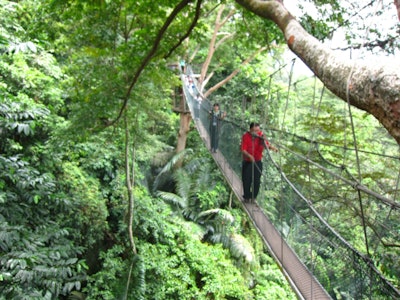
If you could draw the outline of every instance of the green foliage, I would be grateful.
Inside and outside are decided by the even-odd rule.
[[[168,299],[172,297],[177,297],[183,299],[191,298],[202,299],[206,299],[211,296],[220,299],[244,299],[251,296],[244,280],[240,278],[240,274],[237,269],[233,266],[229,258],[229,254],[219,246],[209,246],[203,243],[199,240],[195,240],[192,235],[185,230],[177,229],[180,227],[170,227],[172,236],[165,245],[158,244],[157,246],[149,244],[145,244],[141,245],[146,262],[146,278],[147,285],[146,294],[147,298],[158,299]],[[160,281],[163,282],[162,288],[156,283]]]
[[[27,137],[35,135],[35,128],[43,126],[43,119],[50,113],[44,106],[35,104],[23,94],[18,97],[9,97],[5,96],[3,103],[0,103],[0,125],[2,129],[0,133],[2,137],[2,141],[0,144],[0,148],[3,153],[7,153],[11,155],[17,153],[19,153],[22,147],[27,145],[28,140]]]
[[[188,42],[171,54],[171,50],[187,30],[194,13],[194,5],[188,5],[167,30],[147,67],[140,70],[141,64],[151,48],[157,33],[177,1],[152,2],[148,1],[18,1],[0,1],[0,99],[0,298],[52,299],[59,297],[84,298],[78,291],[83,287],[88,299],[116,299],[125,297],[133,299],[295,299],[278,268],[262,247],[261,242],[242,213],[228,206],[228,191],[204,147],[197,147],[201,140],[190,132],[188,144],[194,151],[185,151],[164,164],[170,158],[178,129],[179,117],[173,114],[170,106],[172,90],[178,78],[166,65],[192,53],[200,45],[193,63],[200,66],[206,54],[215,3],[205,1],[202,11],[211,19],[202,19]],[[331,96],[320,105],[321,112],[315,116],[317,96],[323,90],[309,83],[299,84],[288,92],[286,75],[269,85],[270,76],[279,64],[282,48],[269,48],[270,59],[258,58],[246,65],[230,84],[212,95],[212,100],[219,101],[231,120],[237,120],[245,129],[250,119],[292,130],[328,144],[345,145],[351,131],[340,107]],[[239,9],[224,29],[237,37],[220,48],[211,66],[215,73],[209,85],[217,83],[233,70],[256,49],[265,44],[282,42],[282,35],[275,26]],[[359,249],[365,249],[359,218],[360,211],[356,198],[336,182],[319,176],[315,187],[302,190],[315,198],[315,207],[326,215],[332,225]],[[111,124],[119,113],[125,100],[129,102],[126,112],[135,155],[133,171],[135,175],[133,233],[140,254],[132,258],[128,246],[126,217],[127,209],[123,155],[125,139],[120,123]],[[395,281],[398,277],[398,251],[379,246],[380,242],[396,243],[396,235],[372,234],[375,229],[371,224],[380,223],[396,228],[397,218],[381,214],[381,207],[366,201],[374,246],[373,257],[382,271]],[[396,197],[395,179],[399,165],[388,158],[384,161],[362,154],[362,181],[378,187],[382,193]],[[319,1],[319,17],[304,16],[306,29],[321,39],[328,38],[334,23],[343,24],[344,12],[336,1]],[[375,123],[361,113],[354,118],[358,129],[356,135],[366,150],[397,155],[397,151]],[[307,254],[310,239],[298,219],[286,216],[281,224],[283,234],[293,241],[298,252]],[[345,263],[323,251],[314,251],[323,283],[340,292],[326,266],[333,265],[342,268]],[[357,174],[352,155],[345,151],[339,155],[332,145],[324,145],[320,149],[326,159],[338,165],[345,160],[351,175]],[[283,156],[281,160],[298,180],[298,186],[305,186],[309,179],[300,160]],[[268,177],[273,187],[267,193],[270,199],[268,211],[273,221],[280,193],[273,171],[269,170]],[[333,191],[346,196],[342,203],[324,197]],[[155,190],[165,188],[159,195],[165,202],[150,195],[153,185]],[[295,145],[297,150],[308,151],[307,146]],[[299,207],[306,213],[303,203],[293,203]],[[141,71],[136,84],[132,78]],[[183,168],[175,169],[179,162],[183,162]]]
[[[221,88],[211,95],[211,101],[219,103],[222,110],[227,112],[227,120],[232,121],[242,127],[243,131],[247,130],[250,122],[257,121],[261,124],[273,127],[277,127],[279,120],[279,109],[284,104],[279,94],[287,91],[286,83],[279,80],[271,80],[270,76],[274,71],[276,61],[280,60],[282,48],[277,48],[270,51],[268,56],[259,56],[241,69],[242,71],[233,78],[226,86]],[[221,79],[221,75],[216,74],[212,81],[211,85]],[[228,134],[235,134],[231,130]]]
[[[55,192],[55,183],[48,174],[42,174],[17,157],[6,158],[0,155],[0,182],[4,189],[1,193],[2,204],[0,211],[0,250],[1,256],[0,263],[1,281],[0,290],[2,295],[8,298],[17,298],[24,297],[39,298],[43,297],[48,298],[55,297],[61,294],[65,295],[74,289],[80,289],[84,273],[85,263],[77,258],[82,251],[81,247],[75,246],[68,236],[73,232],[62,226],[66,220],[56,212],[68,210],[68,203],[62,199],[57,199]]]
[[[60,188],[64,190],[68,190],[68,196],[71,200],[71,204],[75,206],[77,210],[81,212],[78,219],[71,216],[73,222],[68,226],[76,226],[81,229],[80,236],[74,236],[80,244],[90,246],[102,237],[103,233],[106,228],[106,224],[107,210],[105,201],[101,196],[99,184],[95,178],[89,176],[81,169],[73,163],[64,162],[61,168],[61,173],[58,177],[60,184]]]
[[[71,116],[75,130],[88,132],[101,130],[116,118],[120,112],[124,101],[128,102],[130,106],[129,114],[135,115],[138,111],[152,123],[146,128],[151,129],[153,124],[162,123],[165,111],[170,112],[169,101],[171,77],[176,77],[167,66],[167,62],[159,59],[167,53],[176,42],[176,36],[181,34],[187,24],[180,14],[168,29],[163,38],[156,53],[158,61],[150,64],[146,70],[141,69],[143,60],[151,48],[158,31],[176,1],[161,3],[155,6],[152,2],[142,1],[139,6],[136,2],[126,1],[103,2],[102,5],[79,2],[74,3],[55,2],[52,11],[58,11],[57,20],[64,25],[59,36],[55,37],[59,43],[68,48],[67,54],[69,59],[66,71],[71,76],[65,86],[71,99],[69,107],[73,112]],[[193,9],[187,9],[190,15]],[[135,80],[140,73],[140,80]]]
[[[199,208],[203,210],[211,209],[215,207],[219,207],[225,203],[228,196],[226,188],[221,182],[217,182],[213,189],[207,189],[206,185],[201,186],[198,190],[197,197],[199,201]],[[210,174],[206,172],[200,172],[199,175],[200,176],[208,177]]]
[[[349,46],[357,48],[360,47],[375,53],[389,54],[393,54],[399,46],[396,39],[398,27],[396,13],[392,1],[383,1],[377,6],[375,2],[364,3],[351,1],[321,0],[316,0],[298,3],[301,12],[298,18],[305,29],[316,37],[322,40],[330,39],[335,34],[344,38],[348,45],[339,45],[338,48],[345,48]],[[381,22],[383,18],[386,22]]]
[[[2,21],[8,21],[6,28],[10,43],[7,48],[2,48],[1,55],[0,71],[2,75],[0,85],[1,103],[0,122],[1,126],[0,133],[0,167],[1,171],[0,180],[1,191],[0,196],[2,204],[0,211],[1,232],[0,245],[1,295],[9,299],[53,299],[61,295],[67,296],[71,291],[80,289],[85,279],[87,265],[82,259],[85,246],[92,244],[102,236],[105,215],[101,205],[95,207],[96,202],[91,203],[96,197],[101,198],[99,193],[91,192],[97,188],[95,181],[81,177],[81,182],[77,183],[78,176],[60,185],[59,179],[68,173],[70,179],[82,171],[73,167],[60,174],[59,161],[61,149],[48,142],[56,127],[55,122],[63,119],[56,115],[64,105],[58,83],[62,76],[60,68],[52,55],[44,51],[38,44],[31,42],[21,42],[26,32],[20,27],[12,25],[15,19],[9,17],[21,12],[19,6],[8,1],[7,5],[1,7]],[[77,188],[85,180],[85,189]],[[7,17],[4,9],[11,8]],[[91,227],[92,223],[98,227]]]
[[[301,22],[305,30],[306,30],[315,37],[320,40],[323,41],[328,37],[329,39],[331,31],[333,30],[325,21],[321,21],[315,20],[310,16],[309,15],[305,15],[304,17],[303,15]]]
[[[48,75],[45,73],[52,67],[45,67],[37,63],[34,55],[22,53],[14,54],[9,54],[5,53],[1,55],[2,59],[0,63],[0,72],[5,75],[0,83],[0,96],[2,99],[0,117],[0,124],[3,128],[0,132],[1,138],[0,147],[4,153],[8,153],[10,155],[22,152],[31,156],[30,148],[38,141],[47,137],[52,126],[57,117],[49,113],[53,112],[57,112],[60,106],[60,91],[55,83],[56,78],[54,74]],[[42,52],[40,53],[44,55],[49,55]],[[58,68],[55,65],[53,69]]]
[[[86,299],[98,299],[99,297],[102,299],[115,299],[118,297],[113,290],[117,289],[121,290],[124,284],[121,280],[121,275],[126,273],[127,266],[120,255],[124,252],[124,248],[120,245],[116,245],[106,253],[102,253],[100,257],[102,261],[102,270],[96,274],[89,277],[88,282],[88,286],[84,290],[87,294]]]
[[[260,262],[263,267],[258,269],[254,277],[254,299],[261,299],[296,299],[296,297],[287,286],[285,277],[277,272],[277,265],[274,269],[274,263],[275,263],[271,257],[263,253],[260,256]]]
[[[217,207],[224,202],[223,196],[228,197],[224,187],[219,182],[214,188],[210,188],[210,182],[213,178],[209,176],[204,176],[204,174],[209,174],[210,163],[200,164],[194,159],[182,168],[177,169],[173,172],[176,188],[176,192],[158,191],[157,195],[167,202],[172,204],[171,207],[187,220],[194,221],[205,228],[204,240],[214,243],[220,243],[226,248],[230,249],[232,255],[237,258],[242,258],[248,263],[252,263],[254,259],[253,249],[246,239],[238,233],[239,230],[232,215],[229,211]],[[162,174],[169,168],[163,167]],[[171,166],[170,162],[165,166]]]

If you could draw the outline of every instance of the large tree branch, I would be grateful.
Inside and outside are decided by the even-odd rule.
[[[200,87],[201,87],[201,92],[203,91],[205,87],[208,83],[210,79],[214,76],[215,72],[213,71],[209,73],[202,83]]]
[[[340,98],[361,109],[375,116],[400,145],[400,65],[398,61],[394,61],[389,64],[382,64],[359,61],[353,61],[345,58],[343,54],[337,54],[328,48],[308,33],[304,29],[287,10],[280,1],[276,0],[263,1],[259,0],[234,0],[239,4],[256,14],[264,18],[269,19],[276,23],[282,31],[289,47],[314,73],[324,84],[327,88]]]
[[[206,58],[202,66],[200,74],[199,81],[200,86],[204,86],[204,82],[206,77],[207,72],[213,56],[217,48],[216,44],[218,33],[222,26],[231,18],[235,11],[235,9],[231,9],[225,17],[221,21],[223,11],[225,10],[225,5],[221,5],[217,13],[216,19],[215,21],[214,30],[210,41],[208,53]],[[226,38],[222,38],[223,41]]]
[[[394,3],[397,11],[399,22],[400,20],[400,0],[394,0]]]
[[[214,48],[215,50],[219,48],[225,41],[234,37],[234,36],[233,32],[232,34],[228,34],[226,35],[222,38],[216,43]]]
[[[142,61],[140,65],[133,76],[132,80],[123,99],[123,103],[121,107],[120,111],[116,119],[109,123],[111,125],[115,124],[121,117],[127,106],[131,93],[141,74],[151,59],[155,54],[164,35],[168,28],[171,24],[180,11],[184,9],[192,0],[182,0],[174,9],[168,17],[159,31],[156,37],[152,47]]]
[[[383,40],[378,40],[366,43],[362,43],[354,44],[350,46],[346,47],[339,47],[332,50],[341,50],[343,51],[353,49],[359,49],[363,48],[372,49],[378,47],[382,49],[386,49],[391,48],[393,47],[398,38],[399,37],[388,37],[387,39]]]
[[[202,0],[198,0],[197,3],[195,12],[195,16],[192,21],[187,31],[186,32],[179,40],[170,50],[164,57],[164,58],[168,58],[182,43],[186,38],[188,38],[196,25],[200,16],[201,10],[201,6]]]
[[[206,93],[204,93],[204,97],[206,98],[212,93],[224,85],[240,72],[240,68],[237,68],[228,76],[222,80],[206,91]],[[261,52],[267,49],[267,47],[263,47],[259,49],[249,57],[241,63],[241,66],[243,66],[247,64],[254,59],[256,55],[257,55]]]

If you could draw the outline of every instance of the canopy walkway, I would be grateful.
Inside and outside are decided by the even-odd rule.
[[[330,182],[333,190],[342,189],[344,181],[354,191],[368,195],[368,202],[372,198],[377,199],[391,210],[384,221],[398,221],[398,204],[392,200],[376,194],[364,186],[333,171],[342,166],[323,166],[310,157],[320,157],[320,150],[310,151],[308,146],[307,156],[294,151],[292,145],[301,148],[301,138],[281,132],[275,131],[268,132],[273,144],[279,147],[280,153],[276,155],[280,161],[276,162],[275,154],[265,153],[262,189],[256,203],[245,203],[242,198],[241,165],[241,154],[239,150],[241,136],[247,128],[243,128],[232,122],[224,120],[220,130],[219,150],[211,153],[214,159],[243,208],[297,295],[299,299],[400,299],[400,292],[379,271],[368,256],[356,250],[325,221],[331,212],[327,212],[327,216],[322,217],[308,198],[318,196],[321,191],[308,189],[303,186],[309,179],[304,175],[304,182],[295,184],[290,181],[283,170],[285,158],[281,152],[297,157],[299,163],[292,166],[293,172],[302,172],[301,169],[305,164],[310,173],[315,172],[311,168],[318,168],[333,178]],[[199,102],[197,98],[198,92],[194,76],[188,83],[188,75],[182,75],[183,95],[196,127],[206,146],[210,151],[209,112],[213,107],[206,98]],[[309,145],[310,141],[303,141]],[[394,238],[399,239],[397,234]]]

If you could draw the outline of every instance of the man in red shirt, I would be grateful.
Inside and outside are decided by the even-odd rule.
[[[265,139],[258,123],[250,123],[250,130],[245,133],[242,137],[241,147],[241,151],[243,155],[242,169],[243,197],[246,203],[254,202],[259,192],[260,182],[262,171],[262,154],[265,147],[274,151],[278,151],[278,149],[273,146]]]

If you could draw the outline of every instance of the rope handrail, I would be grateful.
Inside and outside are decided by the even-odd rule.
[[[355,151],[355,149],[344,146],[336,145],[329,143],[321,141],[312,140],[306,137],[302,136],[275,128],[269,128],[270,131],[278,132],[293,136],[294,137],[299,140],[315,144],[319,144],[332,147],[341,148],[341,149]],[[398,160],[400,160],[400,156],[389,155],[385,154],[377,153],[372,151],[368,151],[360,149],[358,149],[358,152],[375,155],[377,156],[390,158]]]
[[[364,185],[355,180],[356,181],[352,181],[347,179],[324,167],[308,158],[307,157],[296,152],[279,143],[276,144],[280,146],[279,147],[284,149],[289,152],[299,157],[303,160],[308,162],[312,164],[318,168],[328,173],[341,180],[355,189],[362,191],[380,200],[384,203],[394,208],[399,209],[400,209],[400,203],[398,203],[375,192],[369,189]]]
[[[381,280],[386,282],[397,294],[400,298],[400,291],[391,284],[379,271],[375,266],[372,260],[368,256],[364,255],[356,249],[330,226],[319,213],[315,209],[311,201],[304,196],[288,178],[271,155],[269,151],[267,151],[269,158],[274,165],[276,169],[280,174],[281,176],[292,189],[307,205],[313,213],[324,226],[329,229],[332,234],[347,248],[351,250],[351,252],[365,262],[369,267],[376,275],[380,277]],[[309,162],[314,164],[315,163],[303,156],[303,158]],[[325,169],[326,172],[330,170]],[[344,177],[340,179],[345,179]]]

